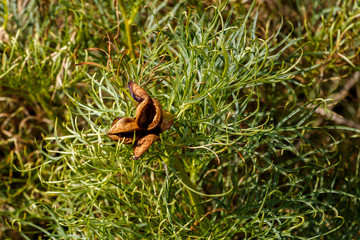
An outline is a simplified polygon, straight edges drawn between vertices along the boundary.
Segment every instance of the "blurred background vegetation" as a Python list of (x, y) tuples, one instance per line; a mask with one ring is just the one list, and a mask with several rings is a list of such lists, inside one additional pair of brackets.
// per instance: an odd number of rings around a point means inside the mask
[[(259, 109), (272, 115), (268, 123), (279, 126), (301, 110), (304, 114), (294, 120), (300, 121), (297, 137), (285, 132), (277, 136), (262, 132), (249, 139), (259, 145), (249, 156), (241, 155), (242, 169), (228, 174), (210, 176), (207, 170), (219, 168), (216, 162), (207, 163), (207, 169), (202, 169), (197, 191), (207, 194), (227, 192), (219, 186), (234, 187), (230, 197), (208, 199), (203, 197), (206, 216), (216, 227), (209, 232), (197, 231), (198, 222), (187, 219), (187, 213), (179, 211), (174, 225), (181, 225), (184, 230), (174, 229), (175, 235), (159, 233), (155, 224), (152, 234), (136, 231), (143, 226), (133, 224), (131, 218), (121, 221), (121, 226), (117, 226), (114, 218), (110, 229), (125, 229), (126, 235), (117, 235), (138, 238), (206, 237), (215, 239), (272, 238), (290, 237), (305, 238), (355, 239), (360, 237), (360, 190), (359, 177), (360, 155), (360, 55), (360, 3), (356, 0), (280, 0), (257, 1), (252, 9), (252, 1), (231, 1), (219, 3), (214, 1), (98, 1), (2, 0), (0, 4), (0, 50), (1, 56), (0, 79), (0, 239), (97, 238), (110, 235), (115, 239), (117, 234), (105, 233), (104, 226), (88, 224), (77, 228), (77, 220), (69, 219), (60, 223), (56, 203), (63, 201), (64, 195), (58, 194), (45, 182), (60, 179), (62, 166), (49, 164), (43, 170), (42, 165), (51, 162), (46, 154), (44, 136), (54, 136), (55, 126), (59, 136), (69, 134), (68, 124), (72, 118), (71, 112), (75, 101), (88, 101), (91, 76), (112, 70), (115, 75), (138, 76), (150, 61), (155, 48), (167, 48), (160, 44), (163, 39), (148, 36), (157, 29), (176, 29), (172, 34), (176, 37), (179, 32), (193, 34), (195, 30), (189, 24), (192, 14), (198, 19), (199, 29), (219, 31), (222, 25), (207, 28), (219, 11), (228, 28), (241, 26), (247, 14), (250, 20), (245, 23), (247, 31), (253, 38), (267, 40), (276, 34), (275, 45), (283, 40), (286, 47), (276, 50), (282, 60), (274, 66), (274, 71), (281, 69), (282, 63), (289, 67), (297, 62), (287, 81), (263, 83), (254, 93), (255, 101), (246, 105), (249, 113)], [(159, 83), (170, 74), (164, 70), (167, 62), (181, 62), (178, 58), (172, 59), (171, 52), (181, 51), (176, 44), (182, 41), (169, 40), (167, 54), (158, 54), (166, 64), (146, 70), (147, 84)], [(271, 171), (266, 163), (256, 162), (255, 156), (264, 157), (268, 151), (275, 151), (268, 161), (274, 161)], [(269, 146), (272, 138), (281, 138), (286, 142)], [(61, 150), (53, 141), (51, 147), (58, 150), (52, 157), (61, 157)], [(87, 126), (84, 121), (78, 123), (79, 132)], [(317, 153), (312, 152), (303, 143), (316, 147)], [(179, 120), (178, 135), (186, 124)], [(289, 145), (298, 150), (298, 154), (287, 151)], [(305, 211), (302, 201), (312, 206)], [(306, 159), (311, 155), (312, 162), (293, 160)], [(232, 169), (236, 165), (228, 161), (226, 166)], [(333, 99), (325, 104), (317, 99)], [(170, 221), (165, 214), (161, 221)], [(296, 121), (287, 126), (298, 126)], [(94, 218), (104, 218), (99, 213)], [(189, 220), (191, 225), (182, 225)], [(235, 222), (229, 227), (226, 222)]]

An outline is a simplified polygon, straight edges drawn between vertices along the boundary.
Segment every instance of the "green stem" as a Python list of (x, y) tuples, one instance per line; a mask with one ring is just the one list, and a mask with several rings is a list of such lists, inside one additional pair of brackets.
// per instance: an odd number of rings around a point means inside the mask
[[(172, 164), (178, 176), (183, 183), (187, 186), (186, 188), (187, 192), (189, 195), (192, 206), (193, 205), (195, 212), (197, 216), (197, 220), (199, 220), (203, 217), (205, 213), (203, 208), (201, 204), (201, 196), (198, 194), (190, 190), (189, 188), (196, 190), (196, 186), (190, 179), (188, 174), (184, 168), (184, 164), (183, 163), (180, 159), (176, 158), (175, 158)], [(206, 232), (209, 228), (209, 221), (205, 216), (200, 222), (200, 227)]]
[(3, 0), (3, 5), (4, 13), (3, 18), (4, 16), (3, 29), (6, 30), (6, 28), (8, 20), (8, 11), (7, 0)]
[(131, 59), (134, 59), (135, 57), (135, 53), (133, 45), (133, 37), (132, 26), (133, 18), (128, 16), (126, 8), (124, 3), (123, 0), (119, 0), (119, 5), (121, 14), (123, 15), (125, 27), (127, 42), (127, 43), (129, 50)]
[(131, 24), (132, 26), (132, 21), (130, 19), (126, 19), (128, 20), (125, 20), (125, 25), (127, 40), (128, 45), (130, 53), (131, 58), (134, 59), (135, 57), (135, 53), (133, 45), (133, 37), (132, 28)]

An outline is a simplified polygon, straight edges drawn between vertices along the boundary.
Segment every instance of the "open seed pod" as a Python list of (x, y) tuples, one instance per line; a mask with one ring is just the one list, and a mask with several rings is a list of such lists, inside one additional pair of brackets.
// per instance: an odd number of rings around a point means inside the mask
[(146, 99), (139, 104), (136, 110), (136, 122), (138, 126), (142, 129), (147, 130), (151, 130), (158, 126), (160, 123), (162, 119), (162, 107), (160, 103), (159, 103), (157, 99), (152, 99), (148, 96)]
[(162, 105), (156, 98), (152, 99), (147, 93), (146, 91), (132, 81), (128, 82), (129, 91), (132, 96), (139, 104), (136, 109), (135, 118), (131, 118), (127, 117), (114, 119), (113, 123), (106, 135), (113, 141), (123, 141), (123, 143), (128, 144), (134, 142), (134, 159), (138, 159), (148, 150), (152, 143), (159, 139), (159, 134), (169, 129), (172, 125), (174, 116), (170, 113), (162, 110)]
[(109, 130), (108, 129), (107, 135), (111, 140), (116, 141), (124, 141), (125, 144), (129, 144), (133, 142), (134, 134), (136, 134), (136, 131), (139, 131), (140, 129), (135, 122), (136, 121), (132, 118), (124, 117), (126, 118), (118, 118), (114, 119), (112, 126)]

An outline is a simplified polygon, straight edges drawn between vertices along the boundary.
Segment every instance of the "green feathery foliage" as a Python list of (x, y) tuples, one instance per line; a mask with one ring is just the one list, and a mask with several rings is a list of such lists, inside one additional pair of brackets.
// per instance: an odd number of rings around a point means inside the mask
[[(336, 65), (339, 57), (347, 64), (338, 72), (350, 74), (356, 70), (359, 45), (352, 45), (351, 39), (360, 39), (355, 33), (359, 6), (351, 1), (324, 9), (323, 19), (314, 9), (312, 17), (301, 28), (281, 20), (270, 32), (262, 14), (265, 10), (254, 1), (250, 5), (228, 2), (214, 6), (194, 2), (120, 1), (105, 3), (96, 0), (90, 3), (62, 1), (44, 4), (42, 9), (32, 0), (22, 12), (16, 11), (16, 4), (4, 1), (4, 20), (12, 16), (3, 28), (12, 33), (11, 41), (2, 41), (1, 90), (5, 97), (0, 98), (1, 106), (13, 115), (4, 115), (12, 128), (1, 127), (1, 132), (15, 137), (20, 120), (11, 116), (29, 118), (28, 107), (16, 109), (17, 97), (9, 94), (20, 90), (23, 99), (38, 106), (33, 108), (38, 116), (35, 122), (24, 121), (19, 129), (28, 129), (18, 134), (23, 138), (31, 134), (30, 155), (27, 148), (12, 150), (11, 140), (2, 140), (5, 158), (0, 167), (4, 187), (0, 193), (4, 203), (0, 209), (1, 223), (5, 238), (11, 238), (13, 228), (19, 238), (82, 239), (170, 239), (200, 238), (213, 239), (248, 239), (293, 238), (306, 239), (356, 237), (358, 233), (359, 170), (360, 158), (358, 141), (360, 130), (346, 125), (320, 124), (316, 114), (332, 105), (326, 94), (316, 94), (319, 82), (317, 76), (319, 69), (330, 72)], [(112, 141), (105, 135), (115, 117), (135, 116), (135, 104), (126, 85), (131, 79), (159, 100), (164, 109), (175, 115), (173, 126), (161, 136), (139, 160), (132, 159), (132, 146)], [(321, 32), (312, 31), (309, 25), (317, 23), (321, 17)], [(326, 36), (334, 36), (335, 31), (337, 38), (325, 44)], [(321, 53), (327, 56), (316, 61)], [(353, 216), (345, 209), (354, 209)], [(297, 7), (301, 10), (304, 6), (297, 2)], [(312, 8), (317, 10), (317, 0)]]

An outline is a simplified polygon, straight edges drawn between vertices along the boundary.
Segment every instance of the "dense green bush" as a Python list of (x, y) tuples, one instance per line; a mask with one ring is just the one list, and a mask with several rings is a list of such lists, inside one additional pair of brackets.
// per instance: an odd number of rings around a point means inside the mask
[[(102, 3), (97, 1), (86, 3), (75, 1), (12, 3), (2, 2), (4, 24), (1, 30), (2, 71), (1, 76), (1, 169), (3, 183), (0, 212), (2, 233), (0, 238), (23, 239), (123, 239), (208, 238), (212, 239), (275, 238), (356, 238), (359, 234), (359, 202), (358, 171), (360, 158), (359, 149), (359, 85), (359, 50), (358, 17), (360, 10), (357, 1), (330, 2), (319, 11), (321, 1), (300, 3), (296, 0), (285, 3), (269, 1), (262, 5), (230, 2), (218, 5), (196, 2), (163, 3), (138, 1)], [(139, 160), (133, 160), (131, 146), (111, 141), (105, 134), (116, 117), (134, 116), (136, 103), (130, 94), (126, 83), (131, 80), (139, 84), (153, 97), (157, 98), (165, 110), (174, 114), (174, 122)], [(271, 13), (278, 8), (285, 20), (294, 16), (290, 23)]]

